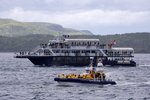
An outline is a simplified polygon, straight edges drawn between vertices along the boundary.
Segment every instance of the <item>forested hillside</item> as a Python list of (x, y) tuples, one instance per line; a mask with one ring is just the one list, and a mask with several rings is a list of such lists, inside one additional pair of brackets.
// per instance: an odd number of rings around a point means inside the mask
[(55, 36), (64, 34), (77, 35), (84, 35), (91, 34), (89, 35), (93, 34), (89, 31), (87, 30), (77, 30), (69, 28), (64, 28), (63, 26), (56, 24), (52, 23), (38, 22), (22, 22), (11, 19), (0, 19), (0, 36), (9, 36), (7, 37), (23, 36), (37, 34), (49, 35), (53, 35)]
[[(126, 34), (107, 35), (103, 35), (105, 36), (97, 35), (74, 35), (69, 37), (72, 38), (98, 38), (103, 43), (109, 43), (114, 40), (116, 40), (117, 44), (114, 46), (119, 47), (132, 47), (134, 48), (136, 53), (150, 53), (150, 33), (128, 33)], [(14, 52), (22, 50), (22, 51), (31, 50), (32, 50), (41, 43), (47, 43), (49, 40), (54, 38), (54, 36), (52, 35), (43, 35), (33, 34), (35, 35), (20, 36), (16, 37), (12, 37), (0, 36), (0, 52)]]

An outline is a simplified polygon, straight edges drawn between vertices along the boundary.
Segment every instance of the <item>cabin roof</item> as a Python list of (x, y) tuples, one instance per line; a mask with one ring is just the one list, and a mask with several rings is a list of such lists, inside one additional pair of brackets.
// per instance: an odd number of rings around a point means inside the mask
[(134, 49), (132, 48), (128, 48), (122, 47), (120, 48), (113, 48), (111, 49), (116, 50), (129, 51), (134, 51)]
[(90, 42), (94, 41), (97, 41), (98, 43), (99, 39), (65, 39), (65, 41), (92, 41)]

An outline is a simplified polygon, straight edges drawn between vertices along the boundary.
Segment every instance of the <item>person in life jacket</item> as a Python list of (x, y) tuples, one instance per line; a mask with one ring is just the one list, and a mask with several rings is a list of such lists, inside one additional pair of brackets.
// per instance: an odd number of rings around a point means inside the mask
[(97, 67), (102, 67), (103, 66), (102, 59), (100, 57), (97, 61)]

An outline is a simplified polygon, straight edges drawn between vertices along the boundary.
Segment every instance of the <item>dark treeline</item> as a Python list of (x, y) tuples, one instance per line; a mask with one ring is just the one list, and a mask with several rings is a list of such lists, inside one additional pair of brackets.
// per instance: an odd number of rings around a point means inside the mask
[[(108, 35), (75, 35), (68, 37), (71, 38), (84, 38), (86, 39), (91, 38), (95, 38), (100, 39), (101, 42), (107, 44), (114, 40), (116, 40), (117, 44), (116, 43), (115, 47), (132, 47), (134, 48), (136, 53), (150, 53), (150, 33), (126, 33), (128, 34), (124, 34)], [(28, 51), (32, 50), (42, 43), (48, 43), (49, 40), (54, 38), (54, 36), (50, 35), (39, 35), (35, 34), (37, 35), (31, 35), (16, 37), (10, 37), (0, 36), (0, 52), (11, 52), (24, 51)]]

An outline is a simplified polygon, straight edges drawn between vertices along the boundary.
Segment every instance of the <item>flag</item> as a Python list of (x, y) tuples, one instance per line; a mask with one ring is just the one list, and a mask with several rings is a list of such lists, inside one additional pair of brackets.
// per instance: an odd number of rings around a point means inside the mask
[(114, 46), (116, 44), (116, 40), (114, 40), (113, 43)]

